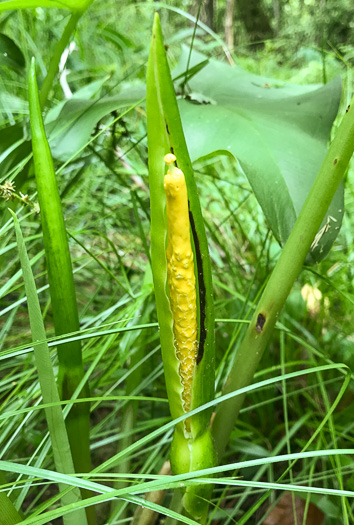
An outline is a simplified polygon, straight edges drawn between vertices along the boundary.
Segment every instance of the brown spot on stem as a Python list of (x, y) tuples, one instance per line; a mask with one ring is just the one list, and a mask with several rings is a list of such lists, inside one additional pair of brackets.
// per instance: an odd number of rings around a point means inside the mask
[(260, 333), (263, 331), (264, 323), (265, 325), (266, 320), (265, 316), (261, 313), (260, 313), (257, 318), (256, 329), (257, 332)]
[(333, 164), (336, 165), (338, 161), (337, 157), (336, 159), (335, 157)]
[(169, 136), (170, 134), (168, 125), (166, 122), (166, 130), (168, 134)]
[(351, 107), (349, 104), (346, 110), (346, 113), (348, 113)]

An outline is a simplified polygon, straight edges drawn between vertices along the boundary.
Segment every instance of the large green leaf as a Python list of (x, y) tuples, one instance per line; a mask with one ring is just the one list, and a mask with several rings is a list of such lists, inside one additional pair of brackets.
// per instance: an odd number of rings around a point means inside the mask
[(129, 92), (113, 97), (107, 97), (97, 100), (86, 100), (71, 98), (63, 107), (58, 118), (46, 126), (47, 134), (48, 132), (51, 147), (52, 155), (59, 160), (66, 161), (82, 149), (89, 140), (93, 129), (99, 120), (111, 112), (125, 106), (135, 103), (145, 95), (144, 91), (140, 85), (137, 89), (131, 88)]
[[(324, 86), (319, 85), (301, 86), (258, 76), (216, 60), (207, 63), (204, 55), (193, 51), (190, 66), (195, 72), (188, 84), (193, 93), (178, 101), (188, 148), (192, 160), (222, 153), (233, 156), (239, 163), (250, 183), (269, 225), (281, 245), (286, 241), (324, 158), (331, 128), (338, 109), (341, 91), (340, 79), (336, 79)], [(125, 89), (118, 95), (97, 100), (72, 99), (65, 103), (58, 118), (47, 126), (53, 156), (59, 160), (66, 161), (82, 149), (88, 141), (96, 123), (111, 111), (137, 102), (145, 93), (145, 86), (136, 84)], [(308, 262), (318, 261), (327, 254), (339, 230), (343, 214), (343, 186), (341, 185), (335, 196), (322, 225), (322, 236), (317, 245), (310, 253)], [(174, 78), (179, 77), (183, 83), (189, 50), (184, 47), (179, 65), (174, 72)], [(198, 70), (198, 63), (204, 66)]]
[(0, 93), (0, 115), (7, 114), (11, 113), (12, 115), (16, 114), (23, 115), (28, 115), (28, 105), (26, 101), (21, 98), (11, 94), (7, 93)]
[[(138, 83), (129, 86), (122, 90), (120, 94), (95, 100), (80, 100), (89, 98), (84, 95), (83, 89), (75, 93), (71, 99), (63, 103), (62, 102), (54, 108), (56, 119), (46, 119), (47, 123), (46, 129), (50, 138), (51, 150), (54, 157), (65, 162), (83, 148), (84, 148), (90, 139), (91, 133), (98, 122), (109, 113), (123, 107), (132, 106), (145, 97), (146, 90), (144, 84)], [(190, 78), (207, 65), (208, 60), (204, 60), (194, 68), (190, 67), (188, 72), (187, 79)], [(181, 82), (185, 81), (186, 75), (181, 75)], [(106, 79), (98, 82), (102, 85)], [(56, 111), (59, 106), (61, 111)], [(53, 120), (53, 122), (48, 122), (48, 120)]]
[[(269, 225), (281, 245), (286, 241), (325, 156), (329, 134), (339, 106), (341, 91), (341, 79), (336, 79), (324, 86), (299, 86), (251, 74), (236, 66), (232, 67), (219, 61), (211, 60), (209, 64), (190, 80), (189, 86), (192, 91), (189, 97), (180, 101), (180, 109), (187, 143), (192, 160), (222, 153), (234, 156), (240, 164), (250, 183)], [(343, 213), (343, 185), (337, 192), (324, 221), (331, 225), (309, 257), (316, 262), (326, 255), (338, 232)], [(185, 46), (175, 75), (186, 69), (189, 50)], [(191, 67), (206, 59), (202, 54), (192, 52)]]
[[(219, 154), (231, 155), (237, 160), (248, 179), (270, 227), (280, 243), (284, 244), (287, 239), (326, 153), (329, 134), (338, 109), (341, 92), (341, 83), (339, 78), (324, 86), (320, 85), (301, 86), (254, 75), (236, 66), (232, 67), (220, 61), (211, 60), (208, 65), (203, 54), (192, 52), (190, 67), (196, 72), (188, 82), (191, 93), (178, 102), (189, 152), (192, 160)], [(82, 148), (88, 140), (95, 125), (108, 112), (133, 103), (143, 96), (145, 91), (143, 86), (135, 85), (124, 90), (117, 96), (94, 101), (69, 100), (64, 106), (58, 120), (50, 129), (52, 151), (56, 158), (65, 161)], [(339, 230), (343, 214), (343, 187), (341, 184), (323, 222), (323, 234), (316, 247), (309, 253), (308, 262), (319, 261), (327, 254)], [(185, 47), (173, 77), (183, 81), (189, 50)], [(198, 71), (198, 64), (203, 64), (203, 68)]]
[[(69, 101), (65, 100), (60, 102), (54, 107), (50, 109), (46, 116), (46, 130), (52, 137), (51, 145), (55, 151), (53, 157), (65, 161), (82, 148), (89, 139), (93, 128), (97, 122), (102, 117), (100, 112), (96, 113), (99, 108), (96, 108), (97, 100), (89, 102), (89, 99), (97, 96), (107, 77), (88, 84), (74, 93)], [(0, 180), (5, 180), (7, 173), (22, 162), (31, 152), (31, 146), (26, 127), (23, 123), (19, 122), (14, 125), (8, 125), (0, 130)], [(0, 92), (0, 114), (7, 111), (28, 113), (28, 102), (8, 94)], [(27, 176), (28, 164), (25, 170), (21, 170), (20, 175), (16, 177), (16, 185), (20, 189)], [(95, 116), (90, 119), (90, 115), (85, 115), (85, 119), (80, 118), (89, 108)], [(111, 105), (107, 105), (104, 115), (110, 111)]]
[[(10, 176), (7, 174), (18, 166), (20, 175), (17, 177), (16, 182), (17, 188), (19, 188), (27, 176), (29, 164), (25, 165), (26, 160), (31, 152), (31, 146), (30, 141), (25, 138), (25, 130), (21, 122), (8, 126), (0, 130), (0, 180), (3, 181)], [(22, 182), (20, 184), (19, 179), (20, 178)]]

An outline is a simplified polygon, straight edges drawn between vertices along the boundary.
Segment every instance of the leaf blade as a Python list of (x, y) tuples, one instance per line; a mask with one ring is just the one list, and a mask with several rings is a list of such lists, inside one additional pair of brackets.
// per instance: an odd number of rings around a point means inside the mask
[[(255, 75), (215, 60), (210, 60), (209, 64), (191, 79), (189, 85), (193, 91), (213, 100), (214, 104), (193, 104), (186, 100), (180, 101), (181, 115), (192, 160), (223, 152), (237, 159), (244, 171), (261, 206), (270, 227), (280, 243), (284, 244), (300, 211), (326, 153), (327, 143), (333, 122), (338, 110), (341, 92), (341, 83), (338, 77), (324, 86), (315, 85), (300, 86)], [(341, 185), (327, 213), (336, 219), (336, 225), (327, 231), (316, 250), (312, 250), (308, 258), (316, 262), (325, 256), (338, 233), (343, 214), (343, 188)], [(189, 50), (184, 47), (181, 59), (175, 73), (180, 73), (185, 68)], [(205, 56), (193, 51), (191, 62), (193, 66), (205, 60)]]

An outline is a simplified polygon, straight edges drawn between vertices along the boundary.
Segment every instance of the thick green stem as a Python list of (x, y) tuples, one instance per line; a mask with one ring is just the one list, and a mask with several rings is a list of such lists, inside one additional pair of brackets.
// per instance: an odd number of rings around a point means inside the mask
[[(79, 331), (80, 327), (70, 254), (62, 209), (50, 149), (45, 133), (41, 112), (36, 79), (34, 58), (30, 69), (29, 84), (29, 102), (33, 155), (44, 242), (55, 331), (56, 335)], [(73, 459), (76, 472), (87, 472), (91, 471), (89, 428), (89, 403), (81, 403), (73, 406), (66, 420), (66, 425)], [(72, 341), (58, 346), (59, 376), (58, 382), (62, 399), (70, 399), (84, 376), (81, 347), (80, 341)], [(94, 507), (87, 507), (88, 520), (90, 525), (95, 525)], [(86, 383), (78, 397), (89, 397), (89, 389)], [(89, 491), (82, 490), (83, 498), (90, 495)]]
[(40, 103), (42, 110), (45, 105), (51, 88), (53, 84), (54, 79), (58, 71), (59, 63), (63, 52), (68, 44), (73, 33), (80, 18), (83, 13), (82, 11), (72, 13), (68, 22), (60, 39), (57, 43), (55, 47), (47, 73), (46, 77), (43, 83), (40, 93)]
[[(227, 394), (250, 384), (269, 340), (272, 334), (274, 326), (296, 278), (300, 271), (304, 261), (324, 218), (338, 186), (345, 173), (353, 152), (354, 140), (354, 97), (344, 116), (304, 205), (262, 295), (240, 347), (236, 355), (235, 361), (226, 383), (223, 393)], [(219, 405), (212, 428), (220, 459), (223, 454), (243, 402), (245, 396), (237, 396)], [(330, 227), (334, 227), (329, 221)]]

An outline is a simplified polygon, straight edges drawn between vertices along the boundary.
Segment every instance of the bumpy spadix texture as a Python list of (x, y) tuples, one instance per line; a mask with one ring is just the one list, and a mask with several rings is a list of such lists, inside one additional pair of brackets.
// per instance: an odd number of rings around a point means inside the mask
[[(184, 408), (186, 412), (190, 410), (191, 404), (191, 392), (193, 372), (197, 355), (197, 319), (196, 288), (192, 247), (191, 247), (187, 189), (183, 172), (172, 165), (176, 159), (174, 155), (170, 154), (165, 156), (165, 162), (170, 165), (164, 180), (166, 196), (168, 239), (167, 251), (168, 279), (171, 307), (173, 315), (174, 326), (173, 327), (177, 357), (180, 363), (179, 370), (183, 389), (182, 394)], [(189, 422), (187, 421), (186, 426), (189, 430)]]

